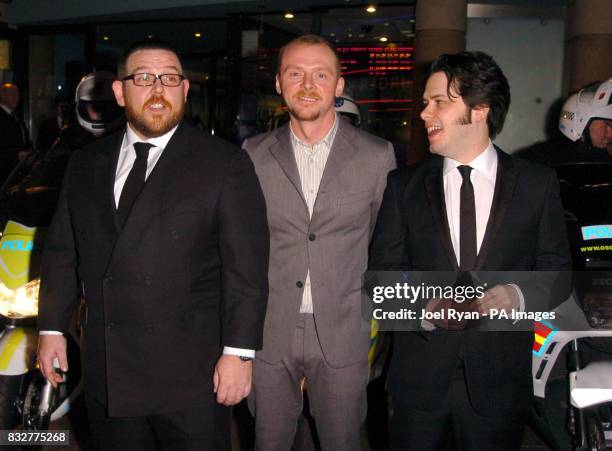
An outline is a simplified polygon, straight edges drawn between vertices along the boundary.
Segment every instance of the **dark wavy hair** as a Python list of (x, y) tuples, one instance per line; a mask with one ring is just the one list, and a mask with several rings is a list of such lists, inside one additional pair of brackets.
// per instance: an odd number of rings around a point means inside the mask
[(483, 52), (477, 51), (468, 51), (454, 54), (442, 54), (434, 62), (431, 67), (431, 74), (442, 71), (447, 77), (448, 83), (447, 92), (451, 98), (451, 87), (461, 96), (465, 104), (471, 109), (479, 105), (485, 105), (489, 107), (489, 112), (487, 118), (489, 137), (493, 140), (501, 131), (511, 102), (510, 89), (507, 79), (500, 68), (491, 56)]
[(128, 58), (134, 53), (141, 50), (164, 50), (173, 53), (177, 58), (182, 68), (183, 64), (176, 48), (167, 42), (157, 38), (146, 38), (148, 39), (141, 40), (134, 43), (120, 56), (117, 65), (117, 76), (120, 80), (124, 76), (128, 75), (126, 65)]

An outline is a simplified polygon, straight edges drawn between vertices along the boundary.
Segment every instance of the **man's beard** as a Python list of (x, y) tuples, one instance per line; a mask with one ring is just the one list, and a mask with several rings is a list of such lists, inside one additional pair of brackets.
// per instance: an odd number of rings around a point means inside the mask
[[(303, 108), (297, 108), (288, 106), (289, 114), (300, 121), (314, 121), (318, 119), (321, 115), (321, 111), (319, 109)], [(297, 106), (300, 102), (299, 97), (310, 97), (320, 102), (321, 98), (318, 94), (312, 93), (308, 93), (304, 91), (300, 91), (294, 95), (294, 97)]]
[[(181, 103), (175, 108), (162, 96), (152, 96), (139, 110), (132, 105), (126, 102), (125, 111), (126, 117), (131, 126), (147, 138), (153, 138), (161, 136), (173, 129), (182, 119), (185, 109), (185, 104)], [(151, 119), (145, 116), (145, 112), (150, 104), (160, 103), (171, 112), (165, 117), (161, 114), (153, 114)]]

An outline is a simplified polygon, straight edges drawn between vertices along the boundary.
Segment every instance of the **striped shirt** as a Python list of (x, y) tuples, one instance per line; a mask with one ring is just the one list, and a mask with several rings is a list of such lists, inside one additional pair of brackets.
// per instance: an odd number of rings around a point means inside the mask
[[(327, 160), (337, 132), (339, 120), (337, 114), (330, 130), (324, 138), (312, 145), (306, 144), (296, 136), (290, 126), (290, 136), (296, 162), (300, 178), (302, 191), (311, 219), (318, 191)], [(308, 270), (305, 282), (300, 313), (313, 313), (311, 284), (310, 281), (310, 272)]]

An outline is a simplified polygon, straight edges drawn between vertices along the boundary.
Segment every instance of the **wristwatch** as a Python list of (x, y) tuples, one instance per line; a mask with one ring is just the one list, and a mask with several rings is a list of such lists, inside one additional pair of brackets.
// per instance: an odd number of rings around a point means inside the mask
[(241, 361), (245, 362), (252, 361), (253, 359), (252, 357), (246, 356), (238, 356)]

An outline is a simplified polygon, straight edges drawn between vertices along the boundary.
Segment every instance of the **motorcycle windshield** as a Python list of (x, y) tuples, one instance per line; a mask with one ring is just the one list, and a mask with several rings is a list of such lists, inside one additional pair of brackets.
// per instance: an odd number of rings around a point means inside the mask
[(561, 187), (561, 197), (566, 217), (571, 248), (575, 269), (612, 269), (612, 163), (574, 163), (555, 166)]

